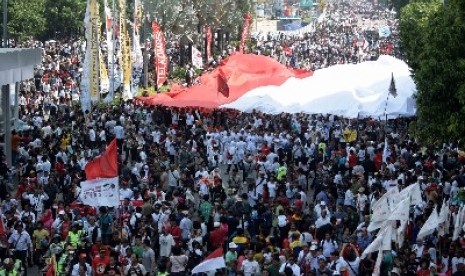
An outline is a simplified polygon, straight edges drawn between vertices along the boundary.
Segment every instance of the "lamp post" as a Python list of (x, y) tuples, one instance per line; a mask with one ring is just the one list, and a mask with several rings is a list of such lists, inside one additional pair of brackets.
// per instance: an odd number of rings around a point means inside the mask
[(3, 47), (6, 48), (8, 47), (7, 26), (7, 0), (3, 0)]

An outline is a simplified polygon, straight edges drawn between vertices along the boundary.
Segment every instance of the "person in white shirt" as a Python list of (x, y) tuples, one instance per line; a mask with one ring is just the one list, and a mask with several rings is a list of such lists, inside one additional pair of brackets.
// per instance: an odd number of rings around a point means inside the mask
[(258, 263), (258, 262), (253, 259), (253, 251), (249, 251), (247, 254), (247, 259), (242, 262), (242, 264), (241, 269), (244, 274), (244, 276), (247, 276), (260, 275), (260, 267)]
[(172, 247), (176, 244), (175, 243), (173, 236), (170, 233), (169, 234), (163, 226), (162, 231), (162, 235), (159, 236), (159, 240), (160, 250), (159, 255), (160, 253), (160, 257), (169, 257), (171, 254)]
[(96, 136), (95, 129), (94, 131), (93, 126), (90, 126), (89, 129), (88, 133), (90, 145), (88, 145), (92, 148), (95, 148)]
[(113, 129), (115, 136), (116, 140), (117, 138), (118, 148), (121, 149), (124, 139), (125, 135), (123, 126), (120, 125), (122, 124), (118, 121), (117, 120), (116, 124)]
[(282, 264), (279, 270), (280, 275), (281, 274), (284, 274), (285, 271), (288, 266), (292, 271), (293, 273), (293, 276), (300, 276), (301, 274), (301, 270), (300, 268), (295, 262), (294, 256), (290, 256), (286, 262)]
[(9, 248), (14, 250), (15, 259), (20, 259), (25, 272), (27, 273), (27, 263), (28, 265), (27, 257), (29, 252), (32, 252), (33, 246), (30, 236), (28, 232), (24, 230), (23, 222), (18, 222), (15, 226), (16, 230), (12, 233), (8, 239), (8, 243), (14, 246)]

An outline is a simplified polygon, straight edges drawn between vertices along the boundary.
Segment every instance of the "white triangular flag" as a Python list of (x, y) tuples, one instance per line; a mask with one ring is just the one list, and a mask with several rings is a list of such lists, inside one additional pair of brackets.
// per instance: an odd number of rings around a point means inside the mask
[(397, 185), (395, 187), (388, 190), (387, 190), (385, 194), (375, 202), (376, 203), (372, 205), (372, 210), (374, 210), (379, 204), (383, 204), (384, 203), (383, 200), (387, 200), (389, 206), (393, 204), (392, 203), (396, 201), (395, 198), (398, 198), (399, 192)]
[(426, 222), (425, 222), (417, 236), (417, 239), (421, 239), (427, 236), (432, 234), (437, 229), (438, 225), (438, 221), (439, 219), (438, 214), (436, 210), (436, 205), (433, 209), (433, 210)]
[(400, 191), (400, 195), (399, 197), (403, 199), (407, 198), (411, 198), (410, 205), (416, 205), (422, 202), (421, 190), (420, 187), (419, 183), (415, 183), (415, 184), (410, 185), (404, 189)]
[(438, 220), (439, 227), (438, 232), (439, 236), (443, 236), (448, 233), (448, 230), (447, 223), (450, 211), (448, 203), (444, 200), (439, 213), (439, 222)]
[(454, 230), (452, 240), (455, 241), (457, 240), (459, 236), (462, 229), (463, 223), (463, 217), (465, 210), (464, 212), (464, 207), (460, 207), (460, 208), (455, 218), (454, 226)]
[(389, 220), (395, 220), (406, 221), (409, 219), (410, 207), (410, 198), (406, 198), (399, 202), (392, 212), (389, 217)]
[(384, 250), (390, 250), (391, 244), (392, 227), (391, 224), (388, 224), (380, 230), (376, 238), (367, 247), (363, 252), (361, 256), (362, 259), (366, 258), (368, 254), (378, 251), (381, 247)]

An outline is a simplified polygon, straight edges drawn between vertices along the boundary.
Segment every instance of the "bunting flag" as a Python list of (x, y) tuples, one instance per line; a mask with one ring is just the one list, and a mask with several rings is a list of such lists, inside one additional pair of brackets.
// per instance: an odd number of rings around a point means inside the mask
[(449, 225), (448, 220), (450, 212), (449, 206), (447, 201), (444, 199), (442, 204), (441, 209), (439, 213), (439, 222), (438, 220), (439, 227), (438, 232), (439, 236), (445, 236), (449, 231), (449, 227), (446, 226)]
[(243, 27), (241, 38), (240, 46), (239, 51), (240, 53), (244, 53), (245, 45), (245, 41), (248, 40), (250, 32), (249, 30), (250, 26), (251, 16), (249, 12), (245, 17)]
[(117, 151), (117, 143), (115, 138), (109, 145), (106, 150), (101, 156), (94, 159), (88, 162), (85, 167), (86, 180), (91, 180), (99, 178), (112, 178), (118, 176)]
[(416, 184), (412, 184), (405, 188), (401, 191), (400, 192), (399, 198), (403, 199), (408, 198), (410, 198), (410, 206), (415, 205), (417, 205), (424, 201), (422, 199), (421, 189), (419, 183), (414, 183)]
[(397, 97), (397, 91), (394, 78), (393, 73), (392, 73), (390, 86), (389, 89), (389, 94), (393, 96), (394, 98)]
[(205, 27), (206, 41), (206, 54), (208, 62), (210, 62), (212, 59), (213, 58), (212, 55), (211, 47), (212, 43), (212, 33), (210, 25)]
[(169, 63), (168, 58), (166, 52), (166, 47), (164, 35), (161, 29), (159, 24), (155, 22), (152, 22), (153, 48), (154, 46), (155, 53), (156, 83), (158, 87), (162, 86), (167, 80), (168, 76), (168, 67)]
[(388, 157), (390, 157), (391, 153), (389, 149), (388, 142), (388, 140), (386, 136), (385, 138), (383, 152), (382, 159), (383, 163), (387, 163)]
[(465, 208), (462, 205), (459, 210), (455, 218), (454, 225), (454, 227), (452, 241), (456, 241), (459, 237), (460, 233), (462, 230), (464, 223)]
[(389, 208), (396, 206), (393, 204), (392, 203), (396, 201), (396, 197), (398, 197), (399, 193), (398, 187), (397, 186), (395, 187), (390, 189), (386, 191), (380, 199), (373, 204), (372, 205), (372, 210), (376, 209), (378, 206), (378, 204), (383, 204), (383, 200), (386, 200), (387, 204), (388, 204)]
[(191, 52), (192, 60), (192, 64), (195, 68), (200, 69), (204, 68), (203, 67), (203, 61), (201, 52), (196, 48), (193, 45), (192, 48), (192, 54)]
[(436, 210), (436, 205), (433, 209), (433, 210), (426, 222), (424, 223), (417, 236), (417, 240), (422, 239), (427, 236), (432, 234), (437, 228), (439, 219), (438, 214)]
[(366, 258), (369, 254), (377, 251), (381, 249), (384, 250), (391, 250), (392, 231), (393, 229), (392, 224), (388, 223), (379, 231), (377, 236), (366, 248), (363, 252), (361, 256), (362, 259)]
[(389, 217), (389, 221), (390, 220), (408, 221), (410, 212), (410, 198), (407, 198), (399, 202), (392, 212)]

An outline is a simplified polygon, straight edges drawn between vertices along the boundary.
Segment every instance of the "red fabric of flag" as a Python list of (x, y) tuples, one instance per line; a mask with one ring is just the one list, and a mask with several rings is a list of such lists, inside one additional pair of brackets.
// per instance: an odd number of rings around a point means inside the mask
[(110, 178), (117, 177), (118, 175), (117, 152), (117, 148), (116, 139), (114, 139), (107, 148), (104, 154), (87, 163), (85, 167), (85, 171), (87, 180), (90, 180), (100, 178)]

